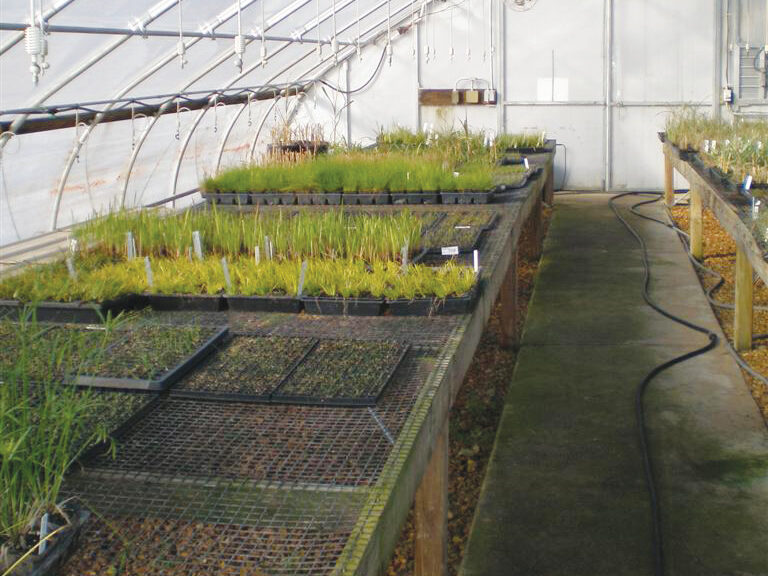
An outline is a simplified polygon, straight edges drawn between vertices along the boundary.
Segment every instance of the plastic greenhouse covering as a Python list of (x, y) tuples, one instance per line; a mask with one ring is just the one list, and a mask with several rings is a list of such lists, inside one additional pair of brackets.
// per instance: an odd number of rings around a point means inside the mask
[[(98, 212), (125, 206), (131, 208), (165, 200), (195, 189), (202, 178), (221, 167), (256, 159), (269, 138), (270, 128), (290, 116), (302, 94), (319, 78), (350, 58), (365, 57), (378, 62), (380, 54), (362, 49), (376, 41), (387, 50), (392, 39), (405, 32), (428, 7), (429, 1), (396, 0), (254, 0), (193, 2), (186, 0), (63, 0), (47, 1), (1, 0), (0, 5), (0, 155), (0, 246), (67, 227)], [(62, 128), (33, 131), (29, 127), (52, 119), (67, 119)], [(194, 202), (199, 196), (193, 193), (173, 201), (176, 208)], [(108, 121), (115, 113), (123, 113), (119, 121)]]

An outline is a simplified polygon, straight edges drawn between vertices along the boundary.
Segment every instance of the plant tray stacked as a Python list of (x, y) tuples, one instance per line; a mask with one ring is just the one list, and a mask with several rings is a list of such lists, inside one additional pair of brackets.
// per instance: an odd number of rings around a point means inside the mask
[(171, 391), (171, 396), (250, 402), (290, 404), (342, 406), (374, 406), (408, 351), (408, 346), (391, 341), (320, 340), (308, 338), (287, 338), (241, 334), (235, 336), (202, 366)]

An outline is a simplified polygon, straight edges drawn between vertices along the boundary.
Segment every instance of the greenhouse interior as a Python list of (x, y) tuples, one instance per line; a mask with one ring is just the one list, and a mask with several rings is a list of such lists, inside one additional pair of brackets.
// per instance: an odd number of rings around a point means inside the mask
[(0, 0), (0, 576), (768, 576), (768, 0)]

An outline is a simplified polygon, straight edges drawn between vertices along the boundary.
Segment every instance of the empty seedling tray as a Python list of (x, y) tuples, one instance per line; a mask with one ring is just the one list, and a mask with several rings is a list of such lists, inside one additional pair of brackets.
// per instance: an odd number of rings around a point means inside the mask
[(245, 402), (268, 402), (273, 391), (313, 349), (318, 341), (314, 338), (261, 336), (247, 333), (237, 333), (215, 346), (215, 351), (196, 369), (171, 389), (171, 396)]
[(85, 374), (75, 377), (75, 385), (130, 390), (162, 391), (178, 380), (212, 351), (214, 346), (228, 335), (228, 327), (179, 326), (144, 324), (132, 328), (106, 349), (103, 359), (85, 369)]
[(271, 402), (311, 405), (346, 406), (374, 406), (408, 351), (409, 345), (399, 342), (389, 341), (322, 340), (315, 345), (308, 356), (293, 369), (272, 394)]

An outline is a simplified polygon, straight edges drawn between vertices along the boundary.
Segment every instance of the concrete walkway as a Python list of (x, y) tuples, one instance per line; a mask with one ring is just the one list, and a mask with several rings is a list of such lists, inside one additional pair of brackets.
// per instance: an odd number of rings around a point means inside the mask
[[(507, 395), (501, 422), (462, 570), (463, 576), (648, 576), (653, 574), (650, 514), (634, 415), (634, 394), (639, 381), (657, 364), (705, 344), (706, 338), (664, 318), (643, 303), (641, 292), (643, 272), (640, 248), (611, 212), (607, 195), (558, 196), (515, 372)], [(735, 363), (722, 344), (715, 351), (674, 368), (655, 379), (646, 396), (652, 451), (660, 483), (667, 576), (768, 576), (768, 431)], [(658, 302), (676, 314), (720, 332), (687, 257), (673, 231), (630, 215), (628, 219), (648, 242), (652, 260), (652, 292)], [(663, 209), (657, 205), (640, 209), (660, 217)], [(630, 198), (619, 202), (624, 207), (639, 200)]]

